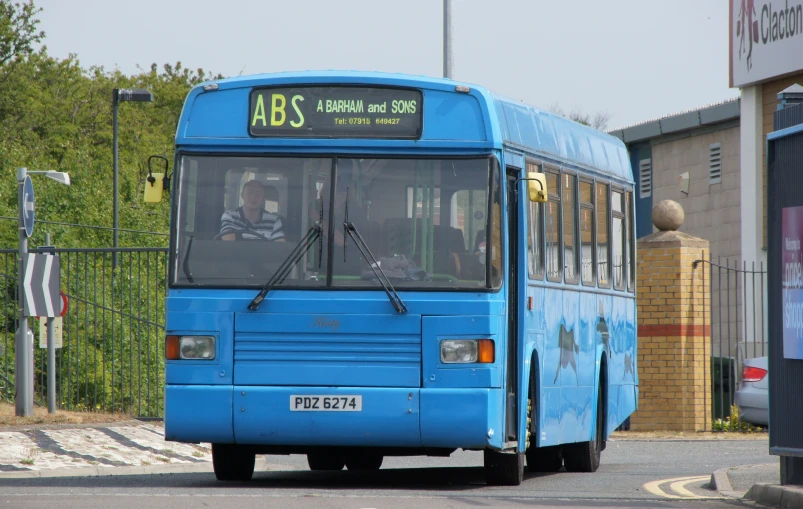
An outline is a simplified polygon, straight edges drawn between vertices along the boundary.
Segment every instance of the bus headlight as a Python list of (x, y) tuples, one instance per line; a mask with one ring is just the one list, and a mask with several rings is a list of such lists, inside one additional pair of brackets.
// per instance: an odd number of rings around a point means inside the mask
[(493, 363), (495, 358), (494, 351), (494, 340), (486, 339), (481, 340), (442, 340), (440, 344), (440, 357), (442, 363)]
[(179, 336), (179, 354), (181, 359), (196, 359), (211, 360), (215, 358), (215, 338), (212, 336)]

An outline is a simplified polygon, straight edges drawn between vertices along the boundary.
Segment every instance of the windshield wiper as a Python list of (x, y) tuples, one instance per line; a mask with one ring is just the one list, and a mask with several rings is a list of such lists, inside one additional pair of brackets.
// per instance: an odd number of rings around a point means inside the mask
[(344, 222), (344, 228), (346, 232), (354, 241), (362, 255), (379, 281), (394, 308), (398, 313), (402, 314), (408, 311), (406, 306), (399, 295), (393, 287), (389, 279), (382, 269), (379, 263), (373, 255), (353, 223), (349, 222)]
[(300, 259), (321, 236), (322, 227), (317, 223), (311, 227), (304, 237), (277, 269), (269, 280), (248, 306), (247, 310), (256, 311), (270, 290), (275, 286), (282, 283), (289, 274), (291, 270)]
[(183, 272), (189, 283), (193, 283), (194, 281), (189, 266), (189, 257), (192, 247), (194, 239), (194, 236), (190, 236), (187, 248), (183, 261), (182, 266)]

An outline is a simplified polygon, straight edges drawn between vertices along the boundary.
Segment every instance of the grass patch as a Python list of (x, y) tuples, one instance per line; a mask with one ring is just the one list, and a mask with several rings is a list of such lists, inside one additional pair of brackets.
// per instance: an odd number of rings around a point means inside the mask
[(170, 463), (170, 459), (166, 457), (161, 456), (157, 456), (156, 459), (165, 463)]
[(29, 465), (29, 466), (34, 464), (34, 460), (30, 458), (27, 458), (20, 460), (20, 464), (21, 463), (25, 465)]
[(49, 414), (46, 408), (38, 407), (34, 406), (34, 415), (26, 417), (19, 417), (15, 415), (15, 405), (4, 402), (0, 402), (0, 427), (7, 426), (24, 426), (34, 424), (92, 424), (107, 423), (131, 420), (132, 416), (128, 414), (109, 414), (90, 412), (75, 412), (58, 410), (55, 414)]
[(200, 452), (196, 451), (193, 451), (192, 456), (197, 458), (201, 458), (204, 457), (204, 454)]

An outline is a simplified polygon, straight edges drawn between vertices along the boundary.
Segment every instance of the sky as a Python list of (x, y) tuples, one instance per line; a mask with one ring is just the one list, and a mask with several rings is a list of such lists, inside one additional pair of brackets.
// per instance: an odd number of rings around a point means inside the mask
[[(610, 115), (609, 130), (737, 97), (738, 90), (728, 88), (728, 2), (719, 0), (452, 0), (453, 79), (483, 86), (499, 94), (544, 108)], [(232, 76), (284, 71), (333, 69), (398, 72), (437, 77), (443, 76), (443, 0), (126, 0), (33, 0), (43, 11), (39, 16), (50, 56), (63, 58), (76, 53), (83, 67), (100, 66), (132, 74), (151, 65), (181, 62), (183, 66)]]

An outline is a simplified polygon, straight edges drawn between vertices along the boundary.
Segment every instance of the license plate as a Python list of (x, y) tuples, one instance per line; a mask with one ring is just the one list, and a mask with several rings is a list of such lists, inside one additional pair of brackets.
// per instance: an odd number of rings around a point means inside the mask
[(335, 396), (313, 395), (290, 395), (290, 411), (335, 411), (358, 412), (362, 410), (362, 401), (361, 396), (357, 395)]

